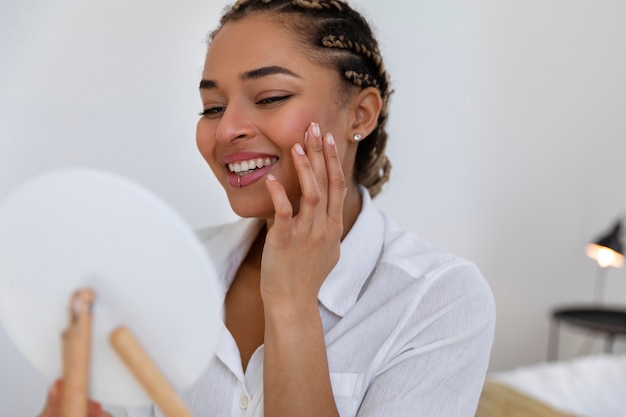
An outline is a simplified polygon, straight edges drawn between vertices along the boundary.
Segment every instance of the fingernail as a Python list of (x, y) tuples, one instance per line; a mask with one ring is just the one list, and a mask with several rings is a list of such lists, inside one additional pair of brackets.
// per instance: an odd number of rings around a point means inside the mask
[(275, 181), (276, 179), (276, 177), (272, 174), (268, 174), (267, 177), (267, 179), (271, 181)]
[(304, 149), (302, 147), (298, 142), (295, 146), (295, 149), (297, 153), (301, 155), (305, 155)]
[(60, 380), (56, 380), (52, 385), (49, 390), (48, 393), (49, 399), (52, 401), (56, 401), (59, 396), (59, 394), (61, 382)]
[(101, 405), (102, 404), (89, 400), (87, 410), (87, 415), (91, 417), (102, 417), (105, 415)]
[(75, 298), (73, 303), (72, 304), (72, 313), (77, 316), (78, 315), (82, 312), (83, 302), (83, 300), (79, 298)]
[(88, 409), (89, 413), (88, 413), (91, 417), (91, 415), (98, 416), (102, 416), (102, 407), (100, 403), (90, 400), (89, 399), (88, 405)]
[(331, 133), (327, 133), (325, 139), (326, 137), (326, 142), (330, 145), (334, 145), (335, 143), (333, 135)]
[(311, 125), (313, 133), (318, 137), (321, 135), (320, 130), (319, 124), (314, 122)]

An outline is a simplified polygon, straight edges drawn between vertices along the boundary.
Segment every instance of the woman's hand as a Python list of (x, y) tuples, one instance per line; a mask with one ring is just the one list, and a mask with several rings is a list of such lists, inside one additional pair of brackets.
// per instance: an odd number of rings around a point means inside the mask
[[(58, 379), (49, 390), (45, 406), (43, 410), (38, 417), (66, 417), (61, 415), (61, 403), (63, 387), (63, 383), (61, 379)], [(86, 417), (112, 417), (110, 414), (103, 410), (100, 404), (94, 401), (89, 400), (88, 403)]]
[(294, 217), (292, 205), (282, 185), (273, 176), (268, 176), (267, 184), (275, 209), (274, 221), (267, 231), (261, 265), (261, 294), (263, 298), (265, 321), (264, 346), (264, 411), (266, 417), (281, 416), (338, 416), (330, 379), (323, 328), (318, 308), (318, 294), (322, 284), (339, 259), (340, 243), (343, 233), (343, 214), (344, 200), (347, 192), (345, 179), (334, 138), (328, 133), (322, 139), (318, 124), (310, 124), (305, 137), (306, 152), (299, 143), (291, 151), (302, 191), (298, 212)]
[(56, 380), (49, 391), (44, 409), (38, 417), (112, 417), (109, 413), (103, 411), (99, 403), (87, 399), (88, 387), (89, 360), (91, 340), (92, 316), (92, 306), (96, 297), (91, 289), (79, 289), (72, 294), (69, 307), (70, 313), (70, 319), (67, 327), (62, 335), (63, 367), (63, 379)]
[(298, 142), (291, 150), (293, 159), (298, 175), (302, 193), (298, 212), (294, 217), (292, 205), (282, 185), (273, 176), (269, 175), (266, 182), (275, 208), (274, 224), (268, 230), (263, 252), (261, 272), (261, 292), (266, 308), (268, 303), (305, 303), (316, 306), (319, 290), (324, 280), (338, 261), (343, 230), (343, 207), (346, 194), (346, 184), (341, 163), (333, 137), (329, 132), (322, 138), (318, 123), (311, 123), (305, 135), (305, 150)]

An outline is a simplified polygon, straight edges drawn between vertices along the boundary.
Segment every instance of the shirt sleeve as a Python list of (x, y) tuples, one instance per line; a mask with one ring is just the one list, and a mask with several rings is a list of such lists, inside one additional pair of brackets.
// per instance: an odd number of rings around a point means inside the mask
[(476, 267), (468, 263), (433, 278), (428, 290), (421, 297), (389, 355), (368, 387), (357, 417), (470, 417), (474, 416), (489, 361), (495, 322), (495, 308), (492, 294), (484, 279)]

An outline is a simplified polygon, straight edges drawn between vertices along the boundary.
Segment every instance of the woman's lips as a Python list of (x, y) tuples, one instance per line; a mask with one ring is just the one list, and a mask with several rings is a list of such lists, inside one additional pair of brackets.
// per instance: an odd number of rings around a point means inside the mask
[(224, 156), (223, 161), (227, 169), (227, 180), (230, 186), (237, 188), (244, 187), (257, 181), (268, 173), (273, 165), (278, 161), (278, 157), (266, 154), (244, 153), (240, 153)]

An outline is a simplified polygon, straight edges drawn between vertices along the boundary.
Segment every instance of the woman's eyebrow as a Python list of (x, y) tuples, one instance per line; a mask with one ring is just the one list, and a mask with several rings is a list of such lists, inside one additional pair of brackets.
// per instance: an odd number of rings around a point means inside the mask
[(267, 66), (251, 70), (243, 73), (240, 78), (245, 81), (248, 80), (257, 79), (265, 76), (279, 74), (283, 74), (288, 75), (299, 78), (303, 78), (302, 77), (289, 69), (279, 66)]
[(202, 79), (200, 82), (199, 87), (201, 89), (213, 89), (217, 88), (217, 84), (215, 81), (206, 79)]
[[(258, 79), (266, 76), (278, 74), (283, 74), (298, 78), (302, 78), (301, 76), (287, 68), (279, 66), (265, 66), (267, 67), (262, 67), (245, 72), (241, 74), (240, 79), (244, 81)], [(213, 80), (207, 79), (201, 79), (199, 87), (201, 89), (213, 89), (217, 88), (217, 82)]]

